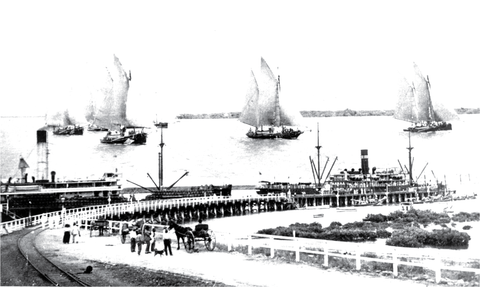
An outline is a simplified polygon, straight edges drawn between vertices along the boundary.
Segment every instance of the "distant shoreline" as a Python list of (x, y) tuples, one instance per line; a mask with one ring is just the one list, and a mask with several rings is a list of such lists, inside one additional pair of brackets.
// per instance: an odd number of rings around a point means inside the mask
[[(346, 110), (332, 111), (299, 111), (303, 117), (347, 117), (370, 116), (394, 116), (394, 110), (358, 110), (344, 109)], [(228, 112), (226, 113), (221, 113), (199, 114), (181, 114), (176, 117), (178, 119), (218, 119), (239, 118), (241, 112)], [(460, 108), (454, 110), (459, 114), (480, 114), (480, 108)]]
[[(394, 116), (394, 110), (352, 110), (348, 108), (344, 110), (332, 111), (299, 111), (303, 117), (348, 117), (371, 116)], [(195, 114), (185, 113), (177, 115), (175, 119), (229, 119), (227, 118), (235, 119), (240, 117), (241, 112), (226, 112), (224, 113), (211, 113)], [(480, 108), (460, 108), (454, 109), (457, 114), (480, 114)], [(44, 118), (46, 115), (25, 115), (19, 116), (14, 115), (6, 116), (2, 115), (0, 118)]]

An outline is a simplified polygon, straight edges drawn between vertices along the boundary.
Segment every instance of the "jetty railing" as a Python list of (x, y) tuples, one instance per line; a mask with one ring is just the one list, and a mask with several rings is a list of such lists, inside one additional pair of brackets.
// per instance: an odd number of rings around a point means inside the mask
[[(480, 257), (472, 257), (477, 254), (462, 255), (456, 250), (421, 248), (409, 248), (347, 242), (281, 236), (258, 234), (251, 234), (247, 235), (216, 232), (217, 243), (222, 243), (226, 245), (229, 252), (242, 247), (246, 246), (248, 255), (252, 255), (254, 248), (263, 248), (271, 259), (275, 257), (275, 252), (280, 250), (293, 252), (295, 255), (295, 261), (301, 261), (301, 254), (309, 256), (314, 255), (323, 255), (323, 267), (329, 267), (329, 259), (336, 257), (351, 259), (355, 262), (355, 270), (361, 270), (362, 262), (369, 261), (375, 262), (392, 263), (392, 275), (397, 278), (399, 271), (399, 266), (402, 265), (422, 267), (431, 270), (435, 273), (435, 280), (438, 284), (442, 279), (441, 270), (446, 270), (466, 272), (472, 272), (479, 276), (480, 272)], [(464, 265), (470, 265), (477, 268), (467, 267)]]
[(32, 226), (42, 224), (42, 228), (58, 228), (62, 227), (69, 222), (77, 222), (87, 228), (91, 225), (82, 221), (89, 219), (92, 220), (107, 216), (117, 216), (128, 213), (133, 213), (146, 211), (159, 210), (176, 207), (182, 207), (194, 206), (198, 204), (216, 204), (228, 202), (255, 200), (281, 200), (286, 198), (282, 195), (247, 195), (243, 196), (214, 196), (185, 198), (165, 199), (146, 201), (134, 201), (102, 205), (88, 206), (46, 213), (0, 223), (0, 234), (6, 234)]

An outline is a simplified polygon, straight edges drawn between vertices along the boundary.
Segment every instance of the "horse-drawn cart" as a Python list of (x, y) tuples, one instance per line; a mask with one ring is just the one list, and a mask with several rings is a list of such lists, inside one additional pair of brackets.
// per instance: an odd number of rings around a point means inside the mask
[[(183, 227), (173, 222), (170, 222), (170, 229), (174, 229), (177, 236), (178, 245), (180, 242), (180, 238), (183, 241), (185, 248), (188, 253), (192, 253), (199, 250), (195, 246), (195, 242), (202, 242), (203, 240), (205, 246), (207, 250), (212, 251), (216, 248), (216, 238), (215, 234), (212, 230), (208, 229), (208, 225), (203, 224), (201, 228), (196, 227), (194, 231), (189, 227)], [(177, 248), (179, 249), (180, 244)], [(186, 237), (186, 243), (185, 239)]]
[(213, 231), (211, 230), (202, 230), (202, 232), (189, 231), (186, 236), (187, 240), (187, 244), (186, 249), (188, 253), (191, 253), (197, 250), (195, 247), (195, 242), (199, 242), (203, 241), (206, 249), (210, 251), (214, 250), (216, 246), (216, 237)]

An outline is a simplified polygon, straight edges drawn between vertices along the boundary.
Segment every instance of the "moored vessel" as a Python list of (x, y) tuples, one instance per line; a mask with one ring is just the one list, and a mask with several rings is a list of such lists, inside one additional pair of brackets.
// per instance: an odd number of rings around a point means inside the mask
[(120, 176), (117, 172), (108, 172), (96, 179), (57, 180), (55, 171), (49, 172), (48, 159), (48, 143), (47, 139), (48, 135), (45, 129), (37, 130), (37, 172), (36, 177), (32, 176), (30, 182), (26, 171), (29, 166), (23, 158), (20, 161), (19, 168), (21, 172), (21, 177), (15, 179), (11, 177), (5, 182), (1, 182), (0, 187), (0, 192), (3, 209), (19, 216), (25, 216), (50, 211), (60, 210), (63, 208), (73, 208), (92, 205), (113, 203), (127, 201), (121, 194), (122, 188)]

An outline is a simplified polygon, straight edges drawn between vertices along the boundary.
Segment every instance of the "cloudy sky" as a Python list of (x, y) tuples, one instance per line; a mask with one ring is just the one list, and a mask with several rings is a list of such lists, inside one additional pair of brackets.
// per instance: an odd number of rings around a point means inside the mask
[(401, 79), (410, 73), (414, 62), (430, 78), (433, 96), (455, 107), (480, 107), (480, 54), (478, 1), (251, 1), (0, 1), (1, 43), (0, 47), (1, 115), (44, 114), (47, 109), (77, 102), (90, 95), (104, 76), (105, 66), (112, 64), (114, 54), (119, 58), (125, 70), (132, 73), (128, 112), (149, 115), (173, 113), (203, 113), (241, 111), (251, 69), (258, 69), (262, 56), (275, 73), (281, 75), (283, 96), (293, 99), (300, 110), (374, 109), (394, 109)]

